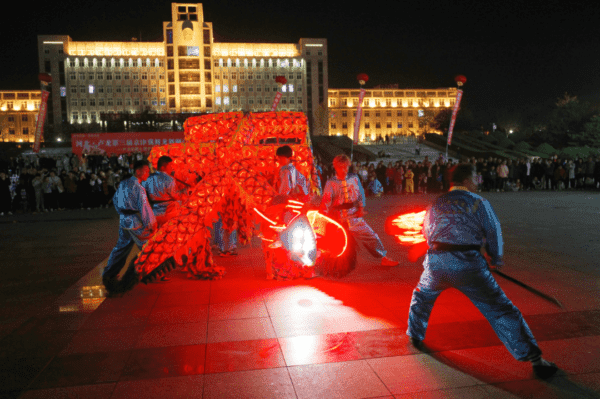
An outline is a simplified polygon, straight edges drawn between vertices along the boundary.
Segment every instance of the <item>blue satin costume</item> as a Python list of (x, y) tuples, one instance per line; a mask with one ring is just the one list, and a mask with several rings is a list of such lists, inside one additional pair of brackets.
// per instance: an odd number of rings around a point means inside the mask
[[(309, 195), (309, 184), (305, 176), (298, 171), (292, 163), (289, 163), (281, 167), (279, 171), (279, 177), (277, 183), (277, 190), (279, 195), (294, 199), (299, 199), (298, 196), (305, 197)], [(290, 211), (286, 211), (283, 216), (283, 221), (287, 224), (297, 215)]]
[(127, 259), (129, 252), (135, 243), (140, 249), (151, 236), (156, 229), (156, 218), (149, 204), (147, 195), (145, 190), (136, 177), (132, 177), (121, 182), (116, 192), (113, 197), (113, 202), (119, 215), (119, 236), (118, 241), (111, 253), (102, 275), (105, 282), (115, 277), (123, 267)]
[(513, 305), (494, 279), (486, 260), (479, 250), (455, 251), (441, 251), (432, 249), (435, 243), (485, 246), (487, 252), (490, 256), (492, 265), (501, 266), (503, 253), (502, 235), (499, 221), (489, 202), (480, 196), (464, 189), (455, 187), (449, 192), (438, 197), (426, 212), (423, 229), (424, 235), (430, 247), (423, 263), (424, 269), (419, 282), (413, 293), (409, 314), (407, 335), (418, 340), (424, 340), (431, 311), (438, 296), (445, 288), (455, 288), (465, 294), (487, 319), (499, 338), (517, 360), (526, 361), (542, 353), (532, 333), (517, 307)]
[(306, 177), (299, 172), (291, 162), (289, 164), (282, 166), (279, 171), (278, 192), (279, 194), (288, 196), (293, 195), (296, 190), (305, 196), (309, 194), (309, 185)]
[[(365, 194), (361, 183), (358, 176), (350, 173), (344, 181), (340, 181), (335, 175), (328, 179), (326, 183), (323, 195), (322, 204), (327, 213), (331, 213), (331, 208), (338, 205), (349, 202), (353, 202), (357, 204), (361, 203), (363, 209), (365, 205)], [(387, 252), (378, 236), (366, 222), (363, 218), (354, 216), (358, 210), (358, 205), (347, 210), (341, 211), (340, 217), (348, 222), (348, 227), (351, 233), (357, 242), (361, 242), (372, 255), (377, 258), (382, 258), (386, 256)]]
[(142, 184), (148, 196), (153, 211), (156, 218), (163, 218), (167, 213), (167, 209), (169, 205), (175, 203), (180, 198), (181, 194), (177, 191), (177, 187), (174, 179), (167, 174), (161, 171), (157, 171), (150, 175)]

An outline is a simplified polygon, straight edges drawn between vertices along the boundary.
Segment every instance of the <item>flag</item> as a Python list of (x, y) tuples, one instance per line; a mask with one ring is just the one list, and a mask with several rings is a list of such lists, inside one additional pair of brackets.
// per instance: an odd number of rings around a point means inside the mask
[(45, 90), (42, 90), (42, 95), (39, 113), (36, 126), (34, 147), (33, 148), (33, 152), (38, 153), (40, 149), (40, 144), (43, 133), (43, 128), (46, 115), (47, 107), (47, 103), (49, 92)]
[(450, 125), (448, 133), (448, 137), (447, 144), (450, 145), (451, 143), (452, 135), (455, 122), (460, 103), (462, 97), (463, 91), (459, 89), (457, 92), (457, 96), (456, 103), (455, 103), (453, 111)]
[(360, 123), (362, 110), (362, 102), (366, 92), (366, 90), (362, 88), (361, 87), (358, 103), (356, 120), (355, 121), (353, 140), (354, 144), (358, 144)]

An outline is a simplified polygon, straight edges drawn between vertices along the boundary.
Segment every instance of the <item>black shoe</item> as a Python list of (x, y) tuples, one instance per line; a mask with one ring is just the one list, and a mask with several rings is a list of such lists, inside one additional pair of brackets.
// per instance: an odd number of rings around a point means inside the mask
[(542, 379), (546, 379), (551, 377), (557, 372), (558, 368), (554, 363), (548, 361), (549, 365), (533, 365), (533, 369), (534, 373), (537, 377)]
[(412, 337), (409, 337), (409, 340), (413, 347), (420, 351), (423, 351), (424, 349), (423, 341), (416, 339)]

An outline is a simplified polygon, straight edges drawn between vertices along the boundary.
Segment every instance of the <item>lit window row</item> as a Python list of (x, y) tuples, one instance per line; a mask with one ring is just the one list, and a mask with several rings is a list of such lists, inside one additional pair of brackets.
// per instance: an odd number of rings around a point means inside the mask
[[(247, 99), (248, 104), (254, 104), (252, 103), (263, 104), (272, 104), (273, 98), (251, 97)], [(279, 104), (287, 104), (285, 103), (294, 104), (302, 104), (302, 98), (296, 98), (292, 97), (286, 98), (287, 97), (282, 97)], [(215, 100), (216, 105), (222, 105), (220, 104), (228, 105), (230, 102), (230, 97), (226, 96), (227, 97), (216, 97)], [(231, 100), (234, 105), (237, 105), (238, 97), (231, 97)], [(239, 98), (240, 104), (244, 104), (247, 98), (243, 97), (239, 97)]]
[(113, 58), (109, 59), (103, 58), (99, 60), (94, 57), (91, 61), (86, 58), (82, 59), (77, 58), (73, 59), (67, 58), (65, 61), (66, 66), (71, 68), (82, 67), (154, 67), (164, 67), (164, 62), (162, 59), (156, 58), (152, 60), (149, 58), (143, 60), (139, 58), (135, 60), (131, 58), (127, 60), (121, 58), (117, 60)]
[(159, 74), (144, 72), (135, 72), (131, 73), (127, 72), (120, 73), (122, 72), (105, 72), (107, 73), (100, 72), (96, 73), (90, 72), (87, 73), (83, 72), (78, 73), (72, 72), (68, 74), (71, 81), (78, 80), (105, 80), (109, 81), (116, 80), (136, 80), (146, 80), (156, 80), (157, 76), (159, 76), (159, 80), (164, 80), (164, 74)]
[(215, 60), (214, 65), (216, 67), (242, 67), (246, 68), (250, 67), (255, 68), (263, 68), (267, 67), (271, 68), (275, 67), (282, 68), (287, 68), (291, 67), (295, 68), (299, 68), (302, 66), (303, 60), (293, 59), (291, 61), (287, 59), (276, 59), (274, 60), (270, 58), (266, 60), (262, 58), (258, 61), (254, 58), (249, 61), (247, 58), (240, 60), (239, 58), (233, 59), (229, 58), (224, 60), (222, 57), (217, 60)]
[[(269, 81), (267, 80), (275, 79), (277, 75), (275, 74), (272, 75), (267, 73), (264, 74), (260, 73), (252, 73), (250, 72), (247, 74), (243, 72), (239, 72), (239, 80), (259, 80), (263, 79)], [(227, 72), (222, 74), (216, 72), (214, 76), (216, 80), (225, 79), (238, 80), (238, 72), (232, 72), (230, 76)], [(288, 73), (287, 76), (288, 80), (292, 80), (295, 78), (298, 80), (302, 80), (302, 73)]]
[[(125, 105), (129, 106), (134, 105), (140, 105), (140, 102), (142, 102), (146, 105), (148, 105), (150, 100), (153, 105), (157, 105), (159, 101), (157, 98), (148, 99), (132, 98), (114, 98), (116, 99), (108, 98), (99, 98), (97, 99), (73, 99), (69, 102), (71, 107), (82, 107), (111, 106), (115, 105), (120, 106)], [(161, 106), (162, 104), (165, 100), (161, 98)], [(156, 102), (157, 104), (153, 104)]]

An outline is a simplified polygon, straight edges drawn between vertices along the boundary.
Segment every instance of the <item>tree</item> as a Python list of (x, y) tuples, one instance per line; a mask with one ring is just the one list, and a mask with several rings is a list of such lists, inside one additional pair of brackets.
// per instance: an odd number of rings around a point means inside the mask
[(600, 115), (595, 115), (584, 125), (582, 133), (575, 134), (571, 137), (575, 138), (580, 144), (587, 145), (593, 147), (600, 147)]
[(578, 100), (576, 96), (571, 96), (566, 94), (556, 102), (555, 107), (550, 115), (546, 130), (541, 130), (538, 134), (539, 138), (557, 148), (561, 148), (567, 146), (569, 142), (582, 139), (581, 132), (584, 132), (584, 125), (591, 119), (595, 112), (594, 107), (590, 104), (586, 102)]

